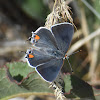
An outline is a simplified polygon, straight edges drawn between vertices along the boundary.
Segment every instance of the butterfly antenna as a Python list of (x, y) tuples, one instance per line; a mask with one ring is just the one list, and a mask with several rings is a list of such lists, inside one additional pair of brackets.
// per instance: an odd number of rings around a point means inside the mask
[(71, 70), (71, 73), (73, 73), (73, 70), (71, 65), (69, 61), (69, 57), (67, 57), (67, 60)]
[(70, 56), (79, 52), (83, 50), (78, 50), (80, 51), (77, 51), (67, 56), (67, 55), (63, 58), (66, 59), (67, 59), (69, 65), (71, 70), (71, 73), (73, 73), (73, 70), (71, 65), (69, 61), (69, 56)]
[[(25, 41), (31, 41), (32, 36), (30, 37)], [(34, 34), (33, 30), (31, 33)]]
[(33, 37), (29, 37), (29, 38), (25, 40), (27, 41), (31, 41), (31, 38)]
[(21, 53), (28, 54), (24, 51), (18, 51)]

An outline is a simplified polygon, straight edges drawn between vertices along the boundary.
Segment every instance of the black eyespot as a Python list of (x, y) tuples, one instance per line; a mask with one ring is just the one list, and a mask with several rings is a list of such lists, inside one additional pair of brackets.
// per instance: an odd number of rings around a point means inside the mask
[(29, 51), (29, 55), (31, 52), (32, 51)]

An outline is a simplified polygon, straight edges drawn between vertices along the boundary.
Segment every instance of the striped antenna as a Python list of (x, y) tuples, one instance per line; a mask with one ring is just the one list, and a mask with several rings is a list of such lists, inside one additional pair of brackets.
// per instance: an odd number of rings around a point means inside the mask
[(69, 65), (71, 70), (71, 74), (72, 73), (74, 72), (71, 65), (69, 61), (69, 57), (70, 56), (77, 53), (83, 50), (78, 50), (80, 51), (77, 51), (71, 54), (68, 56), (66, 54), (64, 58), (65, 59), (67, 59)]

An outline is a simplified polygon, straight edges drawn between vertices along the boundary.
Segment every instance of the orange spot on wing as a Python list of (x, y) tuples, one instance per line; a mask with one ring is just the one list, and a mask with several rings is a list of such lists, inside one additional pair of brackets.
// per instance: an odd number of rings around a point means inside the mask
[(33, 58), (35, 56), (31, 54), (28, 55), (29, 58)]
[(41, 38), (37, 35), (35, 35), (35, 39), (38, 40)]

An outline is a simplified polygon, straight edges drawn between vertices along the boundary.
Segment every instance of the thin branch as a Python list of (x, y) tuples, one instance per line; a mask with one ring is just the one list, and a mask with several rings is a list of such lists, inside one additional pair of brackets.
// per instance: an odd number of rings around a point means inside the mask
[[(85, 37), (89, 36), (89, 31), (86, 17), (85, 12), (83, 6), (79, 9), (81, 9), (81, 20), (82, 32), (84, 36)], [(88, 51), (89, 59), (91, 59), (91, 44), (89, 40), (86, 44), (87, 49)]]
[(3, 45), (1, 49), (0, 47), (0, 56), (2, 56), (10, 52), (22, 51), (26, 51), (24, 50), (26, 49), (30, 46), (29, 45), (26, 41), (25, 43), (25, 40), (17, 40), (13, 41), (2, 42), (4, 43), (1, 42), (0, 45), (4, 44)]
[(81, 34), (82, 36), (82, 30), (81, 29), (77, 30), (74, 34), (73, 39), (75, 39), (79, 37)]
[(97, 16), (99, 20), (100, 19), (100, 15), (89, 3), (85, 0), (80, 0), (93, 12), (96, 16), (96, 18)]
[(97, 62), (98, 58), (97, 60), (98, 56), (97, 58), (99, 51), (98, 53), (99, 47), (99, 40), (100, 38), (98, 37), (96, 37), (93, 43), (93, 48), (91, 58), (91, 62), (90, 66), (91, 66), (89, 70), (89, 77), (91, 78), (91, 82), (92, 80), (93, 82), (96, 77), (95, 71), (96, 69)]
[(100, 34), (100, 28), (98, 29), (94, 32), (92, 33), (87, 37), (78, 41), (77, 43), (73, 44), (67, 54), (68, 56), (78, 49), (86, 43), (97, 36), (99, 36)]
[(73, 21), (73, 20), (69, 12), (70, 9), (69, 6), (67, 6), (65, 1), (63, 0), (55, 0), (54, 7), (53, 6), (53, 11), (47, 16), (46, 20), (45, 27), (50, 28), (52, 25), (63, 22), (67, 22), (69, 20), (74, 26)]

